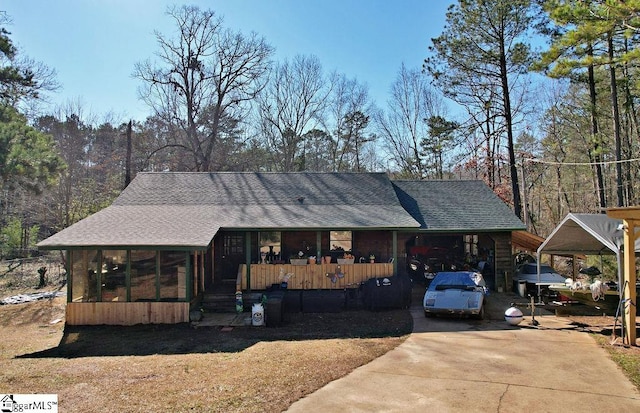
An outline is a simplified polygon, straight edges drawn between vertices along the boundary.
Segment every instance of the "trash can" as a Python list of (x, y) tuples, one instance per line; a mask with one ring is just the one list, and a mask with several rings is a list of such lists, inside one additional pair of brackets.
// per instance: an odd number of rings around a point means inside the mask
[(372, 310), (376, 310), (398, 308), (408, 308), (411, 304), (412, 286), (411, 279), (407, 276), (394, 276), (390, 277), (373, 278), (366, 281), (363, 286), (363, 301), (365, 308)]
[(283, 303), (284, 293), (273, 293), (267, 296), (265, 312), (266, 318), (266, 323), (267, 327), (276, 327), (282, 325), (283, 321), (283, 317), (284, 309)]
[(302, 307), (301, 290), (286, 290), (284, 295), (283, 302), (284, 311), (288, 313), (297, 313), (301, 312)]
[(526, 281), (519, 281), (518, 284), (518, 292), (521, 297), (526, 297), (527, 295), (527, 285)]

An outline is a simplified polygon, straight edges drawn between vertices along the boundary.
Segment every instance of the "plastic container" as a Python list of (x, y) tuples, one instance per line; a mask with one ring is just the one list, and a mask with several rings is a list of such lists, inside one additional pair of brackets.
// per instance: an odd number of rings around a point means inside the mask
[(270, 296), (267, 300), (265, 309), (266, 317), (266, 327), (276, 327), (282, 325), (283, 319), (283, 299), (284, 295), (278, 295), (274, 296)]
[(523, 320), (523, 314), (521, 310), (515, 307), (511, 307), (505, 311), (505, 321), (510, 325), (514, 326), (520, 324)]
[(235, 295), (236, 310), (238, 313), (242, 313), (244, 310), (243, 300), (242, 293), (241, 291), (237, 291)]
[(521, 298), (522, 297), (526, 297), (527, 295), (527, 285), (526, 281), (519, 281), (518, 286), (518, 292)]
[(264, 308), (262, 304), (260, 303), (254, 303), (252, 307), (252, 325), (255, 326), (263, 326), (264, 324)]

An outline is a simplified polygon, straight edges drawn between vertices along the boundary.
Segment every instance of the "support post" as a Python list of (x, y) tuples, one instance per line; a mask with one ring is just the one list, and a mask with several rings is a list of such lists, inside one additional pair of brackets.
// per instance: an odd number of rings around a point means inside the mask
[(635, 346), (637, 337), (636, 332), (636, 306), (637, 302), (636, 285), (636, 277), (635, 242), (637, 238), (635, 225), (635, 221), (624, 219), (624, 297), (626, 300), (624, 304), (624, 310), (625, 318), (624, 320), (627, 337), (626, 344)]
[(392, 231), (392, 246), (393, 268), (393, 273), (394, 275), (398, 275), (397, 269), (398, 263), (398, 250), (397, 243), (398, 239), (397, 238), (397, 231)]
[(247, 287), (250, 292), (251, 290), (251, 273), (250, 269), (251, 265), (251, 233), (246, 231), (245, 236), (245, 253), (246, 273)]
[(612, 218), (621, 219), (623, 224), (623, 231), (624, 253), (623, 259), (624, 265), (624, 271), (620, 286), (623, 290), (624, 307), (623, 312), (624, 317), (623, 324), (625, 329), (627, 340), (623, 335), (623, 342), (636, 347), (637, 336), (636, 329), (637, 303), (636, 282), (637, 278), (636, 271), (636, 248), (635, 243), (638, 238), (636, 230), (640, 223), (640, 207), (639, 206), (628, 207), (608, 208), (607, 215)]

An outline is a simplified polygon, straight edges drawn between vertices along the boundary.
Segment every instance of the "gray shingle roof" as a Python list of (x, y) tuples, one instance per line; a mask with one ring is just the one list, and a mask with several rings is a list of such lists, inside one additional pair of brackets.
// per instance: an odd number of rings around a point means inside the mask
[(140, 173), (111, 206), (69, 227), (38, 244), (40, 248), (55, 249), (79, 247), (139, 246), (162, 247), (206, 248), (220, 228), (233, 229), (323, 229), (418, 229), (433, 231), (504, 231), (524, 229), (524, 225), (502, 201), (481, 181), (391, 181), (382, 173)]
[(463, 180), (413, 181), (395, 180), (393, 184), (399, 199), (404, 208), (421, 224), (421, 229), (433, 231), (501, 231), (524, 230), (525, 226), (509, 207), (482, 181)]
[(110, 207), (81, 221), (40, 243), (38, 247), (51, 249), (64, 247), (108, 245), (139, 246), (183, 246), (206, 247), (220, 228), (235, 229), (344, 229), (418, 228), (419, 224), (400, 204), (392, 184), (384, 173), (140, 173)]
[(105, 247), (168, 246), (183, 248), (205, 248), (211, 241), (219, 228), (216, 224), (216, 211), (202, 206), (171, 206), (167, 205), (159, 206), (155, 205), (143, 206), (122, 206), (112, 205), (76, 223), (39, 243), (38, 247), (46, 249), (57, 249), (79, 247)]
[[(219, 173), (140, 173), (115, 201), (114, 205), (211, 205), (234, 206), (259, 205), (322, 205), (326, 206), (341, 205), (399, 205), (395, 192), (385, 173), (287, 173), (221, 172)], [(305, 198), (302, 203), (297, 199), (301, 197)]]

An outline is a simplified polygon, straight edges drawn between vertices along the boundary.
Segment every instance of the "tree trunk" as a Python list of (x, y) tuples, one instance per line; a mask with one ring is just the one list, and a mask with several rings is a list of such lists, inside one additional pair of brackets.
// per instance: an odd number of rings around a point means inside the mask
[(501, 43), (500, 65), (501, 81), (504, 109), (504, 114), (507, 131), (507, 135), (511, 184), (512, 188), (513, 196), (514, 212), (517, 217), (523, 219), (522, 212), (521, 197), (520, 193), (514, 146), (513, 130), (509, 88), (508, 79), (508, 74), (506, 64), (506, 57), (504, 49), (504, 43)]
[(621, 146), (620, 121), (617, 90), (617, 83), (614, 61), (614, 50), (612, 33), (608, 33), (608, 40), (609, 66), (611, 89), (611, 99), (613, 123), (613, 128), (615, 140), (616, 179), (617, 195), (617, 206), (620, 207), (624, 206), (624, 197), (622, 175), (621, 154)]
[[(589, 151), (592, 155), (590, 161), (595, 162), (595, 169), (597, 181), (597, 185), (596, 189), (598, 194), (599, 202), (601, 213), (605, 213), (606, 203), (606, 199), (604, 185), (604, 181), (602, 169), (602, 163), (600, 141), (598, 134), (597, 103), (597, 97), (595, 85), (595, 78), (593, 65), (589, 65), (588, 70), (588, 77), (590, 100), (591, 105), (590, 110), (593, 152)], [(590, 46), (587, 53), (592, 57), (593, 52)]]

